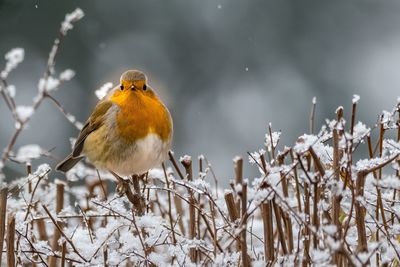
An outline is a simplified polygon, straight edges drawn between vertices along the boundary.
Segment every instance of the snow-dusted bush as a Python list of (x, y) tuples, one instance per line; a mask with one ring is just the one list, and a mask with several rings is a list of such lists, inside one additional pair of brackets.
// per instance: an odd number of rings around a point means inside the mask
[[(0, 158), (0, 171), (11, 160), (27, 167), (27, 175), (4, 186), (0, 193), (0, 250), (2, 263), (26, 265), (34, 263), (38, 266), (59, 266), (66, 263), (76, 266), (207, 266), (323, 265), (355, 266), (388, 264), (395, 267), (399, 264), (400, 250), (400, 203), (399, 199), (400, 181), (400, 104), (390, 111), (384, 111), (375, 125), (371, 128), (356, 120), (356, 110), (360, 97), (354, 96), (348, 123), (344, 118), (344, 110), (339, 106), (334, 120), (328, 120), (318, 133), (313, 133), (315, 108), (317, 103), (314, 98), (309, 133), (300, 136), (294, 145), (279, 146), (281, 132), (274, 132), (270, 124), (266, 134), (264, 148), (249, 154), (249, 160), (261, 173), (251, 181), (243, 178), (243, 158), (234, 158), (235, 176), (229, 189), (222, 190), (216, 186), (218, 180), (204, 155), (198, 158), (199, 170), (193, 170), (191, 157), (183, 155), (178, 162), (172, 152), (166, 168), (153, 170), (141, 177), (133, 176), (124, 181), (123, 190), (116, 194), (112, 189), (116, 179), (108, 173), (98, 172), (88, 164), (80, 163), (67, 174), (65, 181), (52, 181), (47, 177), (52, 170), (49, 165), (31, 166), (32, 160), (51, 154), (38, 145), (30, 143), (16, 149), (16, 140), (43, 101), (52, 101), (78, 130), (82, 125), (53, 98), (50, 94), (75, 75), (74, 71), (68, 69), (57, 75), (54, 70), (55, 59), (61, 39), (84, 14), (79, 8), (66, 16), (49, 56), (47, 70), (39, 81), (37, 95), (30, 106), (22, 106), (15, 103), (16, 87), (7, 83), (8, 74), (24, 59), (24, 50), (16, 47), (5, 55), (5, 66), (0, 76), (0, 93), (15, 121), (15, 131)], [(101, 99), (111, 85), (107, 84), (95, 93)], [(361, 146), (367, 147), (368, 155), (355, 155)], [(377, 140), (371, 138), (372, 131), (377, 133)]]

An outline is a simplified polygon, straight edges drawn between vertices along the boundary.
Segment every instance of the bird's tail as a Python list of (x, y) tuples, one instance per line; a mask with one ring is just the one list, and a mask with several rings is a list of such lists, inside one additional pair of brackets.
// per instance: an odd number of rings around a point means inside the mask
[(56, 169), (57, 171), (66, 172), (68, 171), (78, 163), (83, 157), (81, 156), (77, 157), (73, 157), (71, 152), (71, 154), (69, 155), (56, 166)]

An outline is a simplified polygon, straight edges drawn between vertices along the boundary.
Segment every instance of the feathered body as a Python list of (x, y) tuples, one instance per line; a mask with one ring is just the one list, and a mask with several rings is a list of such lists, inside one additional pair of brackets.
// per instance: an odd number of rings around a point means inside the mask
[(102, 100), (96, 106), (77, 139), (72, 153), (62, 162), (57, 166), (57, 170), (67, 171), (85, 155), (97, 168), (109, 170), (121, 175), (142, 174), (164, 161), (170, 148), (173, 132), (172, 120), (169, 112), (152, 89), (147, 84), (143, 73), (136, 71), (128, 71), (122, 75), (120, 86), (115, 88)]

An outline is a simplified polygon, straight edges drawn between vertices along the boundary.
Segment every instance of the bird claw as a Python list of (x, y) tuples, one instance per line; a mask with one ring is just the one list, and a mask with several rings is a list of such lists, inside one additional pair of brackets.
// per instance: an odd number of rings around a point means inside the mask
[[(121, 197), (125, 195), (128, 199), (134, 206), (138, 214), (138, 215), (142, 215), (144, 213), (145, 205), (145, 200), (140, 191), (139, 178), (141, 176), (132, 176), (132, 181), (124, 179), (117, 174), (111, 171), (110, 172), (117, 180), (116, 192), (119, 197)], [(132, 192), (131, 186), (132, 186), (134, 190)]]
[(128, 185), (124, 182), (122, 182), (118, 181), (116, 187), (116, 189), (115, 189), (118, 196), (121, 197), (124, 195), (127, 190), (127, 186), (130, 186)]

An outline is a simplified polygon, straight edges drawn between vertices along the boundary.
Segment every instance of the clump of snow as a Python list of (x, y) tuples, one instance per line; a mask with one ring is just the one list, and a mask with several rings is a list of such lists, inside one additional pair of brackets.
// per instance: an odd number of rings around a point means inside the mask
[(9, 85), (6, 87), (6, 91), (7, 90), (10, 97), (13, 98), (15, 97), (16, 93), (16, 87), (13, 85)]
[(344, 107), (343, 109), (343, 106), (338, 106), (338, 107), (335, 111), (336, 114), (343, 111)]
[(254, 164), (255, 164), (260, 161), (260, 156), (265, 154), (265, 150), (263, 149), (258, 150), (260, 151), (256, 151), (249, 154), (252, 156), (249, 156), (249, 163)]
[(235, 266), (238, 261), (239, 261), (241, 254), (238, 252), (231, 253), (225, 252), (226, 253), (222, 253), (218, 254), (214, 262), (214, 265), (217, 266), (221, 267), (224, 266)]
[(241, 193), (243, 188), (242, 185), (243, 184), (238, 183), (237, 182), (234, 186), (236, 193)]
[(241, 157), (237, 155), (237, 157), (236, 155), (233, 159), (234, 164), (235, 163), (243, 159)]
[(210, 188), (211, 188), (210, 184), (203, 179), (201, 178), (197, 178), (199, 179), (196, 179), (192, 182), (191, 183), (194, 187), (204, 192), (210, 192)]
[(71, 114), (65, 114), (66, 118), (80, 130), (83, 128), (83, 124), (80, 122), (76, 120), (75, 116), (74, 116)]
[(312, 102), (314, 105), (317, 104), (317, 97), (314, 96), (312, 99)]
[(39, 176), (43, 176), (50, 172), (51, 170), (50, 166), (47, 164), (42, 164), (38, 166), (37, 169), (34, 173), (34, 175)]
[(158, 179), (162, 181), (166, 180), (165, 179), (165, 177), (164, 170), (160, 168), (154, 168), (150, 170), (149, 169), (148, 176), (154, 179)]
[(84, 17), (84, 13), (80, 8), (76, 8), (74, 11), (68, 14), (66, 14), (65, 18), (61, 25), (61, 31), (63, 35), (66, 35), (69, 30), (73, 29), (73, 23), (77, 21), (78, 21)]
[(321, 264), (326, 263), (330, 260), (330, 254), (329, 250), (319, 250), (315, 249), (311, 251), (310, 255), (313, 263), (317, 264)]
[(314, 135), (311, 135), (305, 134), (301, 136), (300, 136), (297, 141), (293, 149), (295, 152), (300, 154), (305, 152), (313, 145), (318, 141), (318, 137)]
[(0, 73), (0, 77), (3, 79), (6, 79), (10, 72), (14, 69), (23, 61), (25, 53), (23, 48), (14, 48), (5, 54), (6, 64), (6, 66), (4, 70)]
[(380, 180), (375, 180), (375, 184), (383, 188), (390, 189), (394, 189), (399, 190), (400, 188), (400, 181), (397, 176), (393, 176), (389, 175), (391, 176), (386, 176)]
[(60, 73), (59, 78), (60, 80), (64, 81), (68, 81), (72, 79), (75, 75), (75, 71), (74, 71), (70, 69), (68, 69), (64, 70), (64, 71)]
[(182, 156), (184, 157), (180, 157), (179, 161), (182, 162), (190, 162), (192, 160), (191, 156), (187, 155)]
[(28, 162), (33, 159), (39, 158), (43, 153), (44, 152), (42, 148), (39, 145), (35, 144), (29, 144), (31, 145), (27, 145), (20, 147), (17, 153), (16, 158), (19, 161), (24, 162)]
[(100, 88), (95, 91), (95, 96), (96, 94), (97, 98), (101, 100), (102, 99), (106, 96), (111, 89), (112, 89), (113, 85), (113, 84), (109, 82), (107, 83), (106, 83), (100, 87)]
[(265, 201), (271, 200), (274, 196), (274, 193), (271, 188), (266, 188), (268, 189), (261, 189), (257, 190), (255, 194), (251, 196), (249, 196), (253, 201), (255, 206), (259, 205)]
[(58, 87), (60, 84), (60, 80), (51, 76), (50, 76), (46, 78), (42, 78), (39, 80), (38, 89), (39, 87), (39, 92), (48, 92), (55, 91)]
[(18, 117), (21, 121), (25, 121), (27, 120), (33, 115), (34, 111), (33, 107), (29, 106), (25, 106), (21, 105), (16, 107), (16, 113)]
[(391, 112), (384, 110), (382, 113), (381, 118), (381, 122), (383, 125), (385, 129), (391, 128), (390, 127), (390, 125), (393, 120), (393, 114)]
[(366, 137), (369, 133), (372, 130), (366, 126), (366, 125), (359, 121), (354, 127), (353, 132), (353, 138), (354, 142), (358, 143), (362, 141), (364, 137)]
[(371, 159), (363, 159), (359, 160), (356, 164), (356, 170), (359, 171), (364, 171), (375, 167), (383, 163), (388, 159), (384, 158), (373, 158)]
[[(271, 151), (273, 146), (275, 148), (277, 145), (279, 141), (281, 134), (280, 130), (279, 132), (272, 132), (271, 134), (267, 133), (265, 136), (265, 145), (269, 152), (270, 151)], [(272, 135), (272, 139), (271, 137)]]
[(390, 154), (399, 154), (400, 152), (400, 143), (395, 141), (391, 139), (385, 139), (383, 142), (383, 149), (389, 153)]
[(328, 233), (327, 234), (332, 236), (336, 234), (337, 233), (337, 229), (336, 225), (335, 225), (329, 224), (331, 225), (325, 225), (322, 227), (324, 232)]
[(357, 104), (359, 102), (360, 98), (360, 96), (355, 94), (353, 96), (352, 102), (353, 104)]

